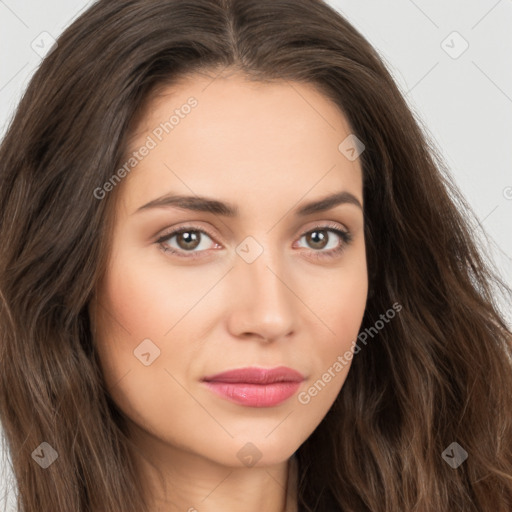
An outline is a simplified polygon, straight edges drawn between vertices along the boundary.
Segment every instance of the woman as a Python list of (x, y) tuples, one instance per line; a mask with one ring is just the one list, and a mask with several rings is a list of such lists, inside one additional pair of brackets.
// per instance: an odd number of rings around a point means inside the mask
[(235, 511), (506, 511), (512, 506), (512, 381), (510, 329), (500, 314), (495, 295), (501, 290), (510, 302), (510, 291), (477, 248), (471, 233), (471, 213), (374, 49), (343, 17), (319, 0), (174, 0), (100, 0), (66, 30), (33, 78), (0, 149), (1, 417), (23, 511)]

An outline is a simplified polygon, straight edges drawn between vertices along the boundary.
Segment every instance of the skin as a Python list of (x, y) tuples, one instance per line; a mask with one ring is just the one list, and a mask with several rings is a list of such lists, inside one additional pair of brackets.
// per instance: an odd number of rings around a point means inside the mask
[[(198, 74), (164, 89), (152, 99), (129, 139), (132, 151), (142, 146), (155, 128), (193, 95), (199, 103), (121, 182), (116, 210), (116, 222), (107, 271), (90, 306), (95, 332), (94, 336), (107, 388), (119, 408), (128, 416), (131, 435), (139, 450), (137, 456), (153, 501), (152, 510), (279, 512), (296, 510), (295, 490), (286, 497), (291, 456), (319, 425), (337, 396), (350, 368), (350, 361), (306, 404), (300, 403), (297, 394), (308, 390), (344, 352), (352, 350), (363, 318), (368, 288), (362, 208), (348, 203), (300, 218), (293, 213), (298, 207), (337, 191), (349, 191), (363, 204), (362, 173), (359, 159), (350, 162), (337, 147), (352, 131), (341, 111), (310, 84), (288, 83), (254, 83), (235, 73), (214, 78)], [(281, 365), (297, 369), (306, 377), (296, 394), (277, 406), (258, 408), (235, 404), (211, 392), (201, 381), (204, 376), (246, 366), (269, 368)], [(207, 196), (239, 206), (238, 218), (171, 207), (135, 211), (153, 199), (168, 193)], [(192, 249), (178, 236), (169, 236), (164, 243), (185, 255), (181, 257), (164, 252), (156, 240), (172, 229), (191, 225), (209, 231), (213, 236), (195, 232), (201, 244)], [(133, 354), (141, 342), (149, 337), (161, 354), (147, 367)], [(348, 245), (332, 231), (321, 231), (328, 242), (302, 235), (328, 223), (349, 231), (353, 238)], [(235, 250), (250, 235), (263, 251), (250, 265)], [(250, 441), (262, 456), (255, 465), (247, 466), (236, 454)], [(344, 244), (341, 254), (315, 259), (315, 254), (328, 251)], [(193, 252), (201, 254), (197, 259), (185, 258)]]

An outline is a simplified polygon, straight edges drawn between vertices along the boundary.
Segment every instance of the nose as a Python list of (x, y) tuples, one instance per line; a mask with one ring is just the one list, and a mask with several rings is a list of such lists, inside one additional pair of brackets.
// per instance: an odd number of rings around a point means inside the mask
[(250, 264), (242, 258), (237, 257), (234, 268), (230, 273), (230, 306), (228, 316), (228, 329), (233, 336), (240, 338), (254, 338), (269, 342), (284, 338), (293, 334), (300, 317), (298, 309), (301, 303), (294, 293), (291, 274), (283, 264), (284, 258), (275, 254), (271, 255), (269, 250), (265, 248), (261, 255)]

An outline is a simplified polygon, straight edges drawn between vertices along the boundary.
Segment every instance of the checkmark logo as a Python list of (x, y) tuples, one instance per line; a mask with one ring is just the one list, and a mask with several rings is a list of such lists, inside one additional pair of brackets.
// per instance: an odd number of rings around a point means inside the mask
[(347, 159), (351, 161), (355, 161), (365, 150), (365, 146), (363, 142), (354, 134), (350, 134), (339, 144), (338, 149)]
[(248, 442), (237, 452), (237, 456), (239, 459), (245, 466), (250, 467), (254, 466), (262, 456), (261, 452), (252, 442)]
[(445, 52), (449, 56), (453, 59), (457, 59), (469, 48), (469, 44), (467, 40), (457, 31), (452, 31), (441, 43), (441, 47)]
[(237, 246), (236, 251), (239, 256), (247, 263), (251, 263), (255, 261), (263, 252), (263, 248), (252, 236), (248, 236)]
[(149, 366), (160, 356), (161, 352), (158, 346), (150, 339), (146, 338), (135, 348), (133, 352), (136, 358), (145, 366)]
[(58, 457), (58, 453), (50, 444), (46, 442), (42, 442), (32, 453), (31, 455), (34, 461), (44, 469), (48, 468)]
[(31, 42), (31, 47), (36, 54), (42, 59), (43, 59), (56, 49), (58, 45), (55, 39), (52, 35), (47, 32), (42, 32)]
[(468, 453), (456, 442), (452, 442), (442, 453), (442, 458), (454, 469), (458, 468), (468, 457)]

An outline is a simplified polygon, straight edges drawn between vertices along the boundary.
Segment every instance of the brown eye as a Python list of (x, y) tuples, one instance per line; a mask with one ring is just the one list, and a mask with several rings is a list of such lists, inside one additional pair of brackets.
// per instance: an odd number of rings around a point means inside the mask
[[(351, 234), (347, 231), (339, 229), (336, 225), (328, 225), (326, 226), (318, 226), (307, 232), (302, 234), (301, 239), (305, 239), (308, 247), (312, 249), (313, 257), (318, 258), (330, 258), (340, 255), (347, 245), (349, 245), (353, 238)], [(331, 234), (337, 235), (334, 238)], [(335, 241), (337, 237), (339, 241)], [(328, 247), (330, 243), (332, 247)], [(328, 250), (325, 250), (327, 246)]]
[(199, 244), (200, 240), (200, 236), (197, 231), (187, 230), (174, 235), (176, 238), (177, 244), (181, 249), (188, 250), (192, 250), (196, 248)]
[[(157, 241), (163, 251), (171, 253), (181, 257), (193, 258), (201, 256), (201, 253), (208, 251), (208, 243), (204, 241), (210, 238), (211, 242), (210, 245), (215, 244), (212, 238), (207, 232), (202, 229), (194, 227), (184, 227), (170, 232), (164, 235), (160, 238)], [(175, 239), (174, 243), (169, 242)]]
[(326, 235), (327, 230), (315, 230), (305, 235), (306, 239), (311, 247), (315, 249), (323, 249), (327, 244), (330, 236)]

